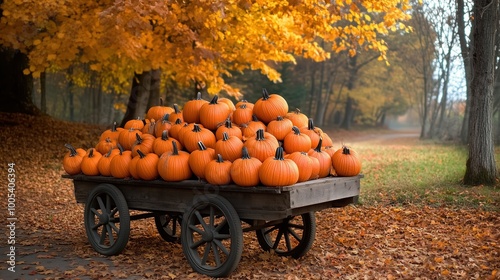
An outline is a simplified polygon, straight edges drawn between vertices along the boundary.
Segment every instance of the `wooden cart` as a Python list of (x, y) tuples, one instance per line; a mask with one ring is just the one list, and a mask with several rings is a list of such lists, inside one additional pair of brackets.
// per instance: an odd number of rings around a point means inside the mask
[[(76, 202), (85, 204), (84, 219), (87, 236), (92, 247), (98, 252), (105, 255), (119, 254), (125, 247), (129, 238), (131, 220), (154, 217), (156, 226), (162, 238), (170, 242), (180, 242), (187, 260), (195, 271), (213, 277), (223, 277), (231, 273), (237, 266), (241, 257), (243, 246), (243, 232), (255, 231), (260, 245), (264, 250), (273, 250), (280, 255), (298, 258), (304, 255), (311, 247), (315, 237), (316, 226), (314, 212), (327, 208), (340, 207), (356, 202), (359, 195), (361, 175), (353, 177), (329, 177), (300, 183), (290, 186), (273, 188), (261, 186), (248, 188), (234, 185), (216, 186), (195, 180), (188, 180), (176, 183), (166, 182), (161, 180), (149, 181), (113, 178), (100, 176), (64, 175), (63, 177), (73, 179)], [(143, 210), (141, 214), (131, 215), (129, 210)]]

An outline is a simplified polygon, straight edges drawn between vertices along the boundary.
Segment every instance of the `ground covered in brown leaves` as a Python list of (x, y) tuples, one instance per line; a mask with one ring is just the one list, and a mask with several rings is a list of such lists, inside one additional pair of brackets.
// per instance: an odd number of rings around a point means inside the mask
[[(74, 201), (72, 181), (60, 178), (64, 173), (61, 163), (65, 150), (62, 145), (67, 142), (77, 147), (87, 148), (94, 145), (98, 135), (104, 128), (55, 121), (47, 117), (33, 117), (11, 114), (0, 114), (0, 135), (1, 147), (0, 168), (4, 188), (0, 193), (0, 211), (4, 230), (7, 224), (7, 192), (6, 187), (8, 163), (15, 163), (16, 181), (15, 228), (16, 266), (15, 274), (7, 270), (8, 248), (6, 230), (1, 243), (0, 279), (145, 279), (190, 279), (208, 278), (193, 272), (183, 255), (181, 245), (168, 243), (160, 238), (151, 219), (132, 222), (131, 238), (123, 253), (113, 257), (101, 257), (90, 246), (87, 240), (83, 223), (83, 207)], [(254, 233), (245, 233), (243, 255), (238, 267), (231, 275), (229, 279), (497, 279), (500, 266), (500, 218), (498, 212), (473, 209), (438, 208), (422, 205), (388, 206), (352, 205), (344, 208), (326, 210), (316, 213), (317, 231), (315, 242), (311, 250), (301, 259), (284, 258), (261, 250)]]

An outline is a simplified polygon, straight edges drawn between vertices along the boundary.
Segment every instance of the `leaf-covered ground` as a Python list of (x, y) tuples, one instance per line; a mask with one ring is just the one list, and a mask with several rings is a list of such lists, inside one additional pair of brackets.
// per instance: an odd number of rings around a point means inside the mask
[[(72, 182), (61, 177), (64, 172), (60, 164), (65, 151), (63, 145), (67, 142), (79, 147), (87, 148), (94, 145), (98, 135), (104, 128), (55, 121), (47, 117), (34, 117), (12, 114), (0, 114), (0, 140), (1, 146), (0, 175), (6, 187), (8, 163), (15, 163), (16, 181), (16, 203), (15, 207), (16, 227), (16, 273), (8, 272), (7, 255), (8, 251), (7, 240), (7, 191), (5, 186), (0, 193), (0, 211), (4, 235), (1, 244), (0, 279), (173, 279), (208, 278), (193, 272), (183, 255), (181, 245), (168, 243), (160, 238), (151, 219), (132, 222), (131, 238), (123, 253), (113, 257), (101, 257), (90, 246), (87, 240), (83, 223), (83, 206), (75, 203)], [(315, 242), (308, 254), (299, 260), (281, 257), (261, 250), (254, 233), (244, 233), (244, 249), (242, 258), (237, 269), (230, 275), (229, 279), (497, 279), (500, 268), (500, 219), (499, 212), (465, 208), (435, 207), (422, 205), (388, 206), (380, 203), (374, 206), (364, 204), (316, 212), (317, 230)]]

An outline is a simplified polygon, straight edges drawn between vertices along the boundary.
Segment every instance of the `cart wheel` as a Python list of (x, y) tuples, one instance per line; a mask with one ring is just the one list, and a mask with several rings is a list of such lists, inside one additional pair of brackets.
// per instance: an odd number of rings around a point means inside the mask
[(109, 184), (100, 184), (91, 191), (85, 204), (84, 217), (85, 226), (88, 239), (92, 247), (99, 253), (105, 255), (115, 255), (120, 253), (125, 247), (128, 241), (130, 232), (130, 215), (126, 200), (118, 188)]
[(181, 241), (184, 253), (191, 266), (196, 272), (213, 277), (224, 277), (231, 273), (237, 266), (241, 258), (243, 246), (243, 234), (239, 217), (232, 205), (224, 198), (216, 195), (208, 195), (196, 197), (193, 203), (184, 214), (182, 222)]
[(274, 250), (279, 256), (291, 256), (294, 258), (299, 258), (306, 254), (313, 244), (315, 238), (316, 228), (315, 217), (313, 212), (309, 212), (301, 215), (284, 219), (283, 222), (273, 226), (260, 229), (256, 231), (257, 238), (260, 246), (266, 251)]
[(165, 241), (175, 243), (180, 243), (180, 235), (181, 219), (180, 215), (176, 214), (162, 214), (154, 217), (156, 226), (158, 231), (160, 235)]

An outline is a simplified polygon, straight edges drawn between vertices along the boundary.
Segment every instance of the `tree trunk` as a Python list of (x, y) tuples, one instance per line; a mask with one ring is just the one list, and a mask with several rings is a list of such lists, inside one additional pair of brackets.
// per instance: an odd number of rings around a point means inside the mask
[(474, 19), (476, 22), (473, 33), (474, 39), (472, 57), (472, 64), (473, 78), (471, 82), (471, 90), (469, 126), (469, 152), (464, 179), (464, 183), (468, 185), (477, 185), (484, 184), (491, 185), (496, 183), (497, 173), (494, 150), (492, 128), (492, 114), (495, 58), (494, 60), (495, 42), (498, 17), (497, 13), (499, 0), (474, 0)]
[(151, 90), (147, 106), (147, 109), (151, 108), (151, 107), (160, 105), (160, 92), (161, 84), (160, 86), (161, 78), (161, 70), (157, 69), (158, 70), (151, 70)]
[(352, 121), (354, 114), (354, 99), (350, 97), (347, 97), (345, 110), (344, 113), (344, 117), (341, 126), (341, 128), (348, 130), (350, 130)]
[(30, 75), (24, 75), (23, 70), (28, 68), (28, 57), (17, 50), (9, 49), (0, 46), (0, 84), (1, 85), (0, 93), (2, 97), (2, 102), (0, 102), (0, 112), (12, 112), (30, 114), (35, 115), (40, 114), (40, 110), (33, 104), (33, 77)]
[(461, 50), (461, 56), (463, 60), (464, 67), (465, 73), (466, 93), (466, 105), (461, 130), (461, 139), (462, 143), (468, 143), (468, 130), (470, 111), (470, 100), (471, 90), (470, 81), (472, 80), (471, 71), (470, 55), (472, 51), (470, 46), (472, 46), (474, 42), (473, 31), (476, 20), (472, 20), (472, 27), (470, 39), (470, 44), (472, 45), (468, 46), (467, 41), (465, 34), (465, 22), (464, 18), (465, 8), (463, 0), (457, 0), (457, 12), (458, 36), (460, 44)]
[(147, 72), (143, 72), (142, 74), (135, 74), (132, 86), (131, 92), (127, 106), (127, 109), (123, 118), (120, 126), (123, 127), (127, 121), (140, 117), (143, 118), (146, 112), (149, 98), (150, 94), (151, 84), (151, 71)]

